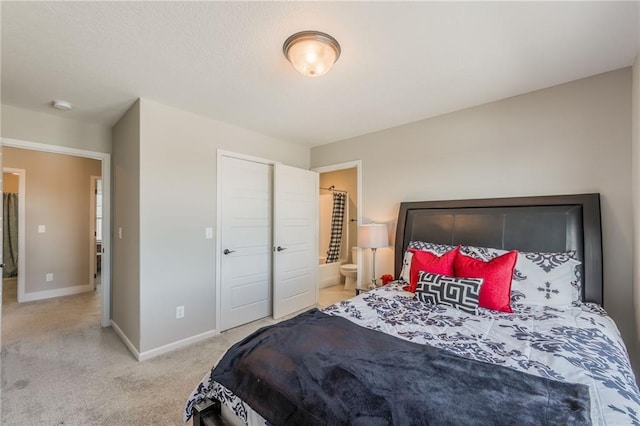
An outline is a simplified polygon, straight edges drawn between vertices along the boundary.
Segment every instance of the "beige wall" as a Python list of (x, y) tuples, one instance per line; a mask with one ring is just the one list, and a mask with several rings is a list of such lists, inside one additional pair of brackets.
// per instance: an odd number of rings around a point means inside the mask
[[(632, 69), (632, 195), (634, 224), (633, 239), (633, 299), (635, 311), (636, 329), (636, 334), (640, 333), (640, 54), (636, 59)], [(636, 335), (636, 343), (639, 347), (640, 353), (640, 336)]]
[[(139, 240), (140, 222), (139, 218), (140, 148), (140, 105), (137, 101), (113, 128), (113, 197), (112, 210), (113, 214), (112, 265), (112, 321), (119, 327), (136, 349), (140, 350), (140, 244)], [(122, 238), (119, 237), (119, 229), (122, 229)]]
[[(631, 188), (631, 69), (627, 68), (434, 118), (311, 149), (312, 167), (362, 159), (363, 221), (388, 222), (395, 236), (395, 223), (400, 201), (406, 201), (540, 195), (597, 192), (601, 193), (605, 283), (604, 298), (605, 307), (618, 324), (633, 360), (637, 366), (632, 285), (631, 231), (632, 227)], [(379, 249), (377, 259), (378, 274), (393, 271), (392, 249)]]
[[(88, 285), (90, 276), (90, 177), (101, 175), (101, 161), (69, 156), (14, 148), (3, 147), (3, 167), (25, 169), (26, 196), (25, 201), (25, 240), (25, 292), (30, 293), (71, 287)], [(45, 282), (46, 273), (54, 273), (54, 282)], [(38, 233), (38, 225), (45, 225), (45, 233)]]
[[(356, 263), (357, 259), (351, 260), (351, 248), (357, 245), (357, 221), (350, 221), (350, 219), (357, 219), (357, 170), (355, 167), (350, 169), (338, 170), (319, 174), (320, 187), (327, 188), (333, 185), (337, 189), (348, 192), (349, 200), (349, 216), (345, 217), (346, 223), (343, 224), (346, 230), (348, 226), (348, 242), (343, 238), (341, 250), (341, 258), (347, 257), (349, 263)], [(319, 256), (325, 256), (327, 251), (331, 235), (331, 210), (328, 218), (320, 218), (322, 224), (323, 222), (328, 223), (328, 226), (321, 226), (319, 238), (320, 246)], [(331, 197), (331, 192), (324, 190), (320, 190), (320, 196), (327, 196)]]
[[(135, 336), (126, 331), (127, 336), (142, 353), (185, 339), (215, 330), (215, 239), (205, 239), (205, 228), (216, 225), (216, 173), (217, 149), (264, 158), (303, 168), (309, 169), (309, 148), (296, 145), (143, 99), (139, 103), (139, 152), (135, 138), (135, 120), (131, 118), (126, 130), (122, 121), (114, 129), (114, 176), (124, 167), (129, 171), (131, 179), (123, 184), (114, 179), (114, 236), (123, 225), (123, 239), (139, 237), (139, 282), (120, 282), (115, 272), (118, 268), (133, 266), (135, 259), (124, 259), (118, 251), (117, 239), (114, 244), (114, 289), (123, 287), (134, 291), (139, 286), (139, 310), (139, 346)], [(119, 309), (135, 310), (134, 302), (126, 302), (114, 294), (114, 319)], [(117, 207), (118, 200), (130, 209), (125, 215), (127, 223), (119, 222), (123, 215)], [(179, 320), (175, 318), (176, 308), (179, 304), (185, 307), (185, 317)], [(139, 236), (134, 225), (136, 202), (139, 202)], [(139, 178), (138, 187), (133, 177), (136, 173)], [(135, 110), (130, 110), (129, 114), (135, 116)]]
[(3, 173), (3, 192), (10, 193), (19, 193), (19, 177), (11, 173)]
[(111, 127), (62, 118), (57, 115), (41, 113), (7, 105), (1, 105), (2, 137), (32, 142), (42, 143), (71, 148), (87, 150), (107, 153), (111, 153)]

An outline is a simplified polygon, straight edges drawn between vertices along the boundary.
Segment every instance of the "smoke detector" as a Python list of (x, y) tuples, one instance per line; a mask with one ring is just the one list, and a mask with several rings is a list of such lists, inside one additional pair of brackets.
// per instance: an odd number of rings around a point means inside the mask
[(61, 100), (53, 100), (52, 102), (52, 106), (57, 109), (59, 110), (68, 111), (72, 109), (73, 109), (73, 104), (67, 101)]

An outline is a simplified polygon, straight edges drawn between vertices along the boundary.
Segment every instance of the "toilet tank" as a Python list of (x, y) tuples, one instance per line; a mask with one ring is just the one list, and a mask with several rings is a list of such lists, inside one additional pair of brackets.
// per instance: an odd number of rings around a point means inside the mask
[(358, 247), (352, 247), (351, 252), (352, 260), (351, 258), (351, 263), (353, 264), (357, 264), (358, 256), (357, 258), (358, 252)]

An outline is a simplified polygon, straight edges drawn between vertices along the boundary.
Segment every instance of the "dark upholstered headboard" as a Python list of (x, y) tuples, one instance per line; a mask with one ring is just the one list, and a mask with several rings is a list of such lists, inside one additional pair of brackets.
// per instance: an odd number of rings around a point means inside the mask
[(603, 304), (602, 243), (599, 193), (572, 195), (441, 201), (401, 202), (398, 218), (395, 246), (395, 275), (399, 276), (405, 251), (410, 241), (423, 241), (454, 245), (469, 245), (510, 250), (549, 252), (576, 250), (578, 258), (583, 264), (582, 291), (584, 301)]

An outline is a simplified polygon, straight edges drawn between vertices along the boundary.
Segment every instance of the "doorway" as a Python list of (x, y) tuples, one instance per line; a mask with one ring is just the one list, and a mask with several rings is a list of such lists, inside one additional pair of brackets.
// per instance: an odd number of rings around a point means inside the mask
[[(361, 251), (357, 246), (357, 232), (361, 219), (362, 192), (361, 187), (361, 160), (347, 162), (312, 169), (319, 173), (319, 195), (320, 199), (319, 208), (319, 231), (318, 264), (320, 290), (319, 295), (319, 302), (320, 306), (326, 306), (354, 296), (356, 288), (361, 288)], [(352, 275), (347, 269), (356, 269), (356, 273), (354, 289), (353, 276), (348, 278), (342, 274), (341, 269)], [(356, 265), (353, 267), (344, 267), (344, 265)], [(336, 217), (337, 213), (342, 217)]]
[[(83, 150), (19, 140), (2, 138), (2, 146), (45, 153), (59, 154), (63, 156), (80, 157), (86, 159), (98, 160), (103, 183), (103, 192), (102, 201), (103, 208), (102, 229), (102, 235), (110, 235), (110, 185), (110, 154)], [(110, 291), (110, 240), (106, 237), (103, 242), (102, 266), (101, 270), (102, 280), (102, 290), (100, 298), (100, 307), (101, 311), (100, 322), (103, 327), (111, 326), (110, 311), (111, 302)], [(72, 287), (67, 288), (69, 289), (44, 291), (39, 296), (60, 296), (85, 290)], [(46, 223), (37, 223), (38, 234), (46, 234), (47, 230)], [(35, 293), (25, 293), (25, 299), (28, 300)], [(87, 287), (91, 285), (85, 281), (86, 285), (76, 287)], [(18, 257), (24, 259), (24, 255)], [(55, 281), (56, 277), (51, 277)], [(20, 279), (20, 273), (17, 278)], [(52, 231), (55, 229), (48, 228)], [(46, 277), (49, 282), (49, 277)]]
[(19, 272), (24, 271), (25, 199), (25, 169), (3, 167), (3, 216), (2, 220), (3, 228), (3, 296), (2, 303), (7, 304), (18, 303), (22, 296), (19, 291), (24, 289), (24, 274)]

